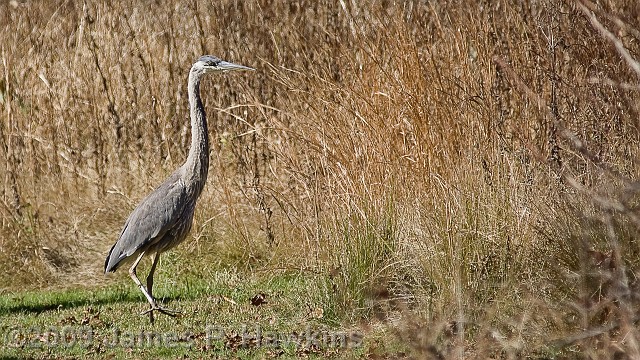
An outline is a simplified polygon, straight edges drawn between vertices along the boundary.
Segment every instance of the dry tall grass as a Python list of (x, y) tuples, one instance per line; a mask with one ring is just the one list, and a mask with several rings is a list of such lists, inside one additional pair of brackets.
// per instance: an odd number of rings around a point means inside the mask
[(0, 249), (0, 279), (4, 290), (101, 280), (102, 259), (134, 204), (186, 157), (189, 135), (185, 80), (190, 63), (205, 52), (260, 69), (253, 75), (212, 77), (202, 86), (213, 139), (212, 174), (201, 201), (190, 242), (178, 251), (217, 261), (217, 254), (266, 267), (310, 268), (327, 275), (327, 292), (343, 314), (388, 319), (399, 313), (417, 314), (424, 321), (402, 322), (397, 335), (410, 339), (416, 352), (440, 358), (468, 351), (479, 356), (515, 356), (575, 347), (592, 356), (615, 351), (637, 356), (634, 285), (638, 263), (636, 193), (639, 114), (635, 63), (624, 60), (622, 47), (638, 60), (640, 6), (634, 1), (606, 1), (597, 6), (586, 1), (499, 1), (468, 4), (440, 2), (316, 2), (222, 1), (210, 4), (173, 2), (136, 5), (124, 1), (101, 4), (11, 2), (0, 5), (2, 75), (0, 91), (3, 113), (0, 124), (0, 157), (3, 161)]

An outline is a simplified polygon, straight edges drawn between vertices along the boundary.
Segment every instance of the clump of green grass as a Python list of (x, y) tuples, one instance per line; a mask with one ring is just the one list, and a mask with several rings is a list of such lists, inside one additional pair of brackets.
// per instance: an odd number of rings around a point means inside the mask
[(388, 291), (381, 280), (389, 277), (392, 272), (397, 243), (397, 235), (394, 222), (393, 209), (387, 209), (383, 214), (376, 216), (369, 213), (372, 209), (362, 208), (363, 213), (356, 213), (348, 220), (335, 219), (337, 224), (341, 224), (342, 228), (337, 230), (342, 232), (342, 236), (332, 248), (333, 260), (336, 267), (333, 271), (335, 275), (332, 280), (332, 285), (335, 290), (338, 304), (348, 313), (352, 313), (357, 316), (370, 316), (369, 312), (373, 309), (369, 303), (377, 300), (376, 297), (386, 295)]

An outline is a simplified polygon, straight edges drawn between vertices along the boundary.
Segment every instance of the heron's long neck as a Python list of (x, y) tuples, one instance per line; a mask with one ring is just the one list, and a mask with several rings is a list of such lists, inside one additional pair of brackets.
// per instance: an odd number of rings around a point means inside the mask
[(194, 190), (197, 195), (201, 193), (207, 178), (209, 162), (209, 143), (206, 117), (200, 96), (200, 76), (190, 71), (188, 85), (188, 91), (191, 119), (191, 127), (192, 137), (188, 157), (184, 165), (185, 172), (184, 177), (186, 185)]

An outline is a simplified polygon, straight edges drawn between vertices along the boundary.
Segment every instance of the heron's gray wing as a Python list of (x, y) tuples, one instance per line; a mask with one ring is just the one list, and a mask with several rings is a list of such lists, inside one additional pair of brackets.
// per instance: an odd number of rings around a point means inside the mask
[(139, 250), (160, 239), (179, 222), (189, 204), (187, 190), (177, 170), (157, 188), (144, 199), (140, 203), (130, 215), (126, 222), (118, 240), (111, 250), (105, 262), (105, 272), (115, 271), (121, 261), (131, 256)]

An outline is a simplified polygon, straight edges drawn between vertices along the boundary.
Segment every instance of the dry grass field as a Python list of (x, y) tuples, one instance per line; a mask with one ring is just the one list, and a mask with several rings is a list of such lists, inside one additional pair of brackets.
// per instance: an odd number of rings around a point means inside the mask
[[(543, 0), (451, 1), (220, 1), (216, 2), (114, 1), (105, 3), (10, 1), (0, 3), (0, 297), (55, 292), (134, 288), (125, 271), (104, 277), (104, 259), (134, 205), (186, 159), (190, 137), (186, 82), (189, 66), (203, 53), (258, 69), (252, 73), (233, 73), (205, 78), (202, 89), (212, 144), (210, 173), (188, 240), (161, 260), (159, 282), (182, 283), (224, 270), (265, 281), (267, 295), (281, 291), (268, 286), (270, 277), (299, 274), (313, 279), (306, 296), (317, 300), (328, 326), (359, 329), (365, 336), (366, 348), (354, 356), (436, 358), (639, 358), (640, 276), (638, 153), (640, 149), (640, 4), (636, 1)], [(8, 307), (0, 315), (27, 322), (31, 314)], [(304, 292), (292, 291), (290, 301), (305, 307)], [(202, 287), (193, 299), (211, 295)], [(145, 303), (133, 289), (129, 299)]]

